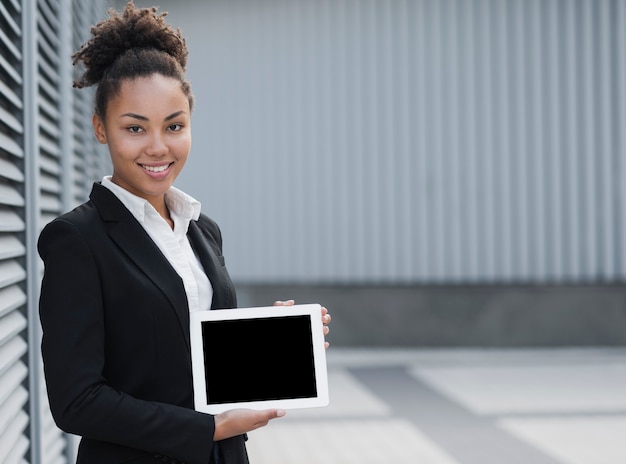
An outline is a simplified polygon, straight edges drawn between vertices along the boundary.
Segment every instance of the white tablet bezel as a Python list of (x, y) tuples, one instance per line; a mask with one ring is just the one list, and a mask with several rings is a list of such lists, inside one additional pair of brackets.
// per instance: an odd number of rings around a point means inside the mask
[[(329, 401), (328, 388), (328, 381), (321, 309), (320, 304), (300, 304), (302, 305), (256, 307), (219, 310), (198, 311), (190, 313), (190, 327), (194, 398), (194, 406), (197, 411), (213, 414), (218, 414), (227, 410), (241, 408), (246, 408), (258, 410), (275, 408), (286, 409), (320, 407), (328, 405)], [(257, 401), (247, 401), (228, 403), (208, 404), (206, 391), (205, 362), (202, 334), (202, 325), (204, 321), (229, 320), (299, 316), (304, 315), (309, 316), (311, 330), (313, 361), (315, 372), (316, 389), (317, 395), (313, 397)], [(239, 345), (233, 349), (242, 350), (245, 357), (245, 348)], [(272, 335), (280, 338), (280, 333)], [(288, 346), (284, 353), (289, 353)]]

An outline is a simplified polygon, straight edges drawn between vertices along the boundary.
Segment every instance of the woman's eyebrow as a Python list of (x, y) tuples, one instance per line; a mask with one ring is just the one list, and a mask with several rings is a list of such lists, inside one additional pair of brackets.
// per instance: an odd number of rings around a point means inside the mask
[(148, 121), (148, 118), (144, 116), (138, 114), (132, 113), (125, 113), (120, 116), (121, 117), (130, 117), (136, 119), (138, 119), (144, 121)]
[(181, 110), (170, 115), (163, 120), (168, 121), (177, 117), (185, 113), (185, 111)]
[[(145, 121), (150, 120), (146, 117), (138, 114), (132, 113), (125, 113), (120, 116), (123, 117), (129, 117), (140, 120)], [(177, 117), (186, 112), (182, 110), (180, 110), (164, 118), (164, 121), (168, 121)]]

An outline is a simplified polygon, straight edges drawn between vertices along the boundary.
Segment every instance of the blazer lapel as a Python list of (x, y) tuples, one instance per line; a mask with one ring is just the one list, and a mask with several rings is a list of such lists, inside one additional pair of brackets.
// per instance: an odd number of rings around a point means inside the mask
[(189, 333), (189, 316), (188, 303), (183, 283), (181, 278), (143, 228), (113, 193), (106, 188), (95, 183), (90, 198), (98, 209), (105, 223), (110, 237), (126, 254), (154, 283), (171, 305), (177, 316), (188, 347), (190, 346)]
[(213, 288), (213, 297), (211, 309), (231, 309), (235, 304), (234, 295), (231, 293), (232, 289), (232, 284), (223, 263), (208, 243), (208, 239), (203, 233), (196, 221), (191, 221), (189, 225), (188, 234), (191, 246), (201, 262)]

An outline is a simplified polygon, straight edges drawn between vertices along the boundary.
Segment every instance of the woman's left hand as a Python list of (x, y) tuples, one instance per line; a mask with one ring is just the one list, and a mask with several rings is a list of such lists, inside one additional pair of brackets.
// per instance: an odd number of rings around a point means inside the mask
[[(321, 308), (322, 313), (322, 317), (323, 331), (324, 336), (328, 335), (330, 330), (329, 325), (332, 319), (326, 307)], [(282, 301), (275, 301), (273, 306), (291, 306), (295, 304), (295, 300), (286, 300)], [(329, 348), (329, 342), (325, 341), (325, 348)]]

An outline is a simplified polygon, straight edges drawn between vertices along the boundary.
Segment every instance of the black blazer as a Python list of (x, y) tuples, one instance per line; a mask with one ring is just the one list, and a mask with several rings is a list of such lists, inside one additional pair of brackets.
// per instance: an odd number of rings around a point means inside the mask
[[(89, 201), (48, 224), (40, 235), (38, 249), (45, 266), (40, 299), (40, 317), (43, 331), (42, 350), (45, 375), (52, 414), (61, 430), (82, 436), (78, 457), (78, 463), (153, 463), (163, 459), (202, 464), (212, 463), (214, 416), (193, 411), (193, 401), (188, 304), (182, 280), (139, 223), (111, 191), (99, 184), (94, 184)], [(235, 290), (224, 264), (220, 231), (216, 223), (204, 215), (190, 223), (188, 237), (212, 284), (214, 293), (212, 309), (236, 307)], [(248, 462), (244, 435), (218, 442), (223, 464), (244, 464)]]

